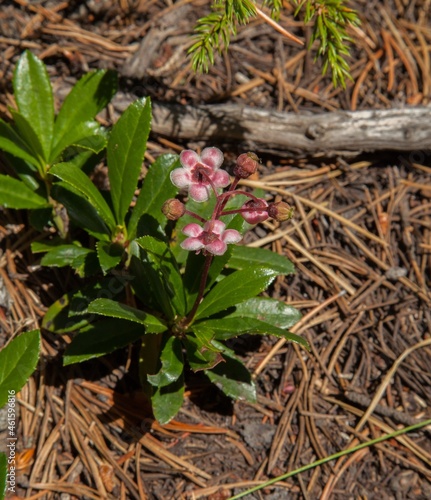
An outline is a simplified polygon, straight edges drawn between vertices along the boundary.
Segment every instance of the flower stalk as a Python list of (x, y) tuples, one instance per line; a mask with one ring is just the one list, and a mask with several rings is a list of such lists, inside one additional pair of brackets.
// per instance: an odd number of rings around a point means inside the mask
[[(181, 231), (188, 237), (181, 243), (181, 247), (189, 251), (202, 252), (205, 257), (197, 297), (189, 313), (176, 324), (182, 332), (192, 323), (205, 292), (209, 272), (214, 256), (223, 255), (227, 249), (227, 245), (237, 243), (242, 239), (242, 235), (235, 229), (227, 229), (225, 223), (219, 218), (233, 214), (240, 214), (247, 223), (254, 224), (264, 221), (270, 217), (280, 221), (288, 220), (293, 216), (293, 210), (287, 203), (283, 202), (268, 204), (267, 201), (241, 189), (236, 189), (240, 180), (248, 178), (257, 171), (259, 164), (259, 158), (253, 153), (244, 153), (237, 158), (234, 170), (234, 178), (231, 183), (228, 173), (220, 168), (223, 161), (223, 154), (217, 147), (204, 148), (201, 155), (191, 150), (184, 150), (180, 155), (181, 168), (174, 169), (170, 175), (172, 183), (179, 188), (187, 188), (189, 197), (195, 201), (202, 202), (207, 201), (212, 194), (217, 198), (211, 217), (207, 220), (197, 213), (188, 210), (182, 202), (176, 199), (169, 199), (163, 204), (162, 211), (169, 220), (177, 220), (186, 214), (191, 216), (204, 225), (189, 223)], [(240, 209), (223, 210), (230, 198), (237, 195), (245, 195), (248, 199)], [(230, 184), (225, 192), (219, 192)]]

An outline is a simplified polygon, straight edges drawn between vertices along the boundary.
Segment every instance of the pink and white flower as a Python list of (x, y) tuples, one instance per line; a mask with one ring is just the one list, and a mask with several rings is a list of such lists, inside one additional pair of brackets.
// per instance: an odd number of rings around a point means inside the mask
[(237, 231), (232, 229), (225, 229), (226, 225), (220, 220), (206, 222), (203, 227), (195, 223), (191, 223), (185, 226), (182, 231), (188, 237), (181, 243), (181, 247), (190, 251), (197, 251), (197, 254), (202, 249), (214, 255), (223, 255), (227, 249), (227, 244), (238, 243), (242, 238), (241, 234)]
[(216, 147), (204, 148), (200, 156), (195, 151), (189, 150), (182, 151), (180, 155), (180, 162), (182, 167), (172, 171), (170, 175), (172, 183), (179, 188), (188, 188), (189, 195), (194, 201), (201, 202), (207, 201), (212, 190), (211, 183), (216, 189), (226, 187), (230, 181), (228, 173), (220, 168), (223, 161), (223, 153)]
[(251, 209), (246, 211), (241, 212), (241, 214), (247, 223), (256, 224), (264, 221), (268, 219), (268, 213), (265, 207), (268, 207), (268, 203), (263, 199), (260, 198), (255, 200), (251, 199), (242, 206), (242, 209)]

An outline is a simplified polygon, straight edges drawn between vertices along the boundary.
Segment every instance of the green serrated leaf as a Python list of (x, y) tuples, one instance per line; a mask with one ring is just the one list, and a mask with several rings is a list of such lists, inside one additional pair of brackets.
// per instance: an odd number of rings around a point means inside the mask
[[(197, 297), (201, 278), (201, 274), (196, 271), (202, 269), (206, 258), (204, 255), (193, 252), (189, 252), (183, 279), (184, 281), (184, 286), (187, 293), (187, 306), (189, 311), (191, 309)], [(213, 259), (209, 271), (205, 288), (205, 292), (209, 290), (220, 276), (223, 269), (230, 259), (232, 251), (233, 245), (229, 245), (227, 250), (223, 255)]]
[(45, 167), (46, 161), (44, 158), (44, 153), (42, 145), (38, 136), (31, 123), (21, 114), (17, 111), (12, 109), (10, 111), (14, 120), (14, 126), (17, 132), (25, 143), (30, 151), (32, 156), (38, 160), (38, 163), (37, 163), (39, 170), (45, 172)]
[(290, 328), (301, 319), (301, 313), (293, 307), (281, 301), (269, 298), (259, 297), (254, 297), (235, 306), (235, 311), (223, 318), (242, 318), (251, 317), (280, 328)]
[(163, 287), (172, 304), (179, 315), (184, 316), (186, 312), (186, 298), (182, 278), (175, 259), (166, 242), (157, 239), (150, 236), (144, 236), (134, 241), (147, 253), (148, 261), (153, 264), (154, 269), (161, 275), (162, 279)]
[(214, 332), (204, 325), (199, 325), (200, 332), (199, 334), (201, 339), (198, 339), (193, 332), (189, 332), (183, 340), (183, 344), (187, 353), (187, 360), (191, 369), (196, 372), (212, 368), (224, 360), (222, 356), (221, 357), (220, 351), (213, 346), (211, 346), (211, 350), (206, 348), (201, 341), (204, 335), (208, 338), (209, 336), (214, 337)]
[(150, 314), (136, 308), (108, 299), (101, 298), (97, 299), (88, 306), (88, 312), (110, 317), (122, 319), (141, 324), (145, 326), (145, 331), (142, 331), (142, 334), (147, 333), (160, 333), (167, 330), (167, 325), (160, 319)]
[(103, 274), (107, 275), (106, 274), (120, 263), (124, 254), (124, 249), (121, 245), (108, 242), (104, 241), (100, 241), (96, 243), (97, 254), (98, 258)]
[(145, 333), (143, 325), (124, 320), (110, 318), (106, 320), (101, 320), (94, 324), (91, 324), (81, 329), (78, 335), (72, 341), (67, 348), (64, 355), (63, 362), (64, 366), (85, 361), (91, 359), (99, 357), (124, 347), (140, 339)]
[(100, 152), (106, 145), (107, 140), (102, 128), (99, 123), (93, 120), (89, 120), (87, 121), (78, 123), (71, 129), (66, 132), (51, 152), (50, 163), (53, 163), (67, 147), (74, 146), (78, 146), (96, 153)]
[(151, 398), (154, 416), (159, 423), (164, 424), (168, 423), (178, 412), (183, 404), (184, 392), (184, 378), (182, 374), (176, 381), (168, 385), (156, 389)]
[(130, 276), (122, 274), (119, 274), (100, 279), (95, 283), (82, 287), (80, 290), (67, 293), (51, 305), (48, 309), (43, 318), (42, 323), (43, 328), (58, 334), (62, 334), (78, 330), (92, 322), (98, 317), (94, 314), (88, 313), (88, 307), (90, 303), (99, 298), (106, 297), (113, 299), (121, 294), (125, 287), (131, 280)]
[(224, 347), (223, 355), (225, 362), (219, 364), (210, 370), (204, 371), (210, 380), (226, 395), (236, 400), (245, 400), (253, 403), (257, 403), (257, 395), (255, 385), (250, 374), (244, 365), (235, 357), (234, 352)]
[(10, 391), (19, 392), (35, 369), (39, 358), (41, 340), (40, 339), (40, 330), (34, 330), (22, 334), (15, 338), (5, 347), (0, 352), (0, 408), (4, 406), (8, 399), (8, 395)]
[(251, 265), (263, 265), (271, 268), (279, 274), (282, 275), (295, 274), (295, 269), (293, 263), (288, 258), (266, 249), (249, 247), (245, 246), (237, 245), (232, 247), (232, 255), (229, 261), (229, 267), (236, 269), (246, 269)]
[(149, 169), (145, 177), (144, 182), (131, 215), (128, 225), (128, 234), (131, 239), (135, 238), (140, 219), (144, 216), (143, 226), (148, 225), (154, 221), (160, 226), (164, 227), (167, 221), (166, 217), (162, 214), (161, 209), (163, 204), (166, 200), (175, 196), (177, 192), (177, 188), (172, 183), (170, 179), (170, 172), (175, 168), (179, 166), (178, 155), (166, 154), (159, 156)]
[[(71, 244), (72, 245), (60, 245), (51, 249), (42, 257), (41, 262), (42, 266), (53, 267), (62, 267), (69, 266), (74, 267), (74, 261), (79, 258), (87, 255), (93, 251), (89, 249), (83, 248), (79, 246)], [(34, 252), (37, 253), (37, 246), (32, 245), (34, 246), (31, 248), (35, 248)]]
[(109, 241), (110, 237), (110, 230), (86, 197), (85, 197), (76, 189), (65, 182), (60, 181), (54, 184), (51, 192), (51, 196), (65, 207), (70, 220), (79, 227), (83, 229), (99, 240)]
[(21, 209), (32, 209), (48, 207), (49, 205), (46, 199), (40, 196), (29, 188), (24, 182), (5, 175), (0, 175), (0, 205), (6, 208)]
[(237, 336), (243, 334), (272, 335), (294, 342), (309, 350), (309, 346), (306, 340), (301, 337), (281, 328), (276, 327), (272, 325), (251, 317), (228, 317), (221, 319), (211, 319), (200, 322), (196, 325), (193, 325), (193, 329), (196, 326), (208, 328), (212, 329), (214, 331), (216, 340), (226, 340)]
[(130, 258), (129, 269), (131, 273), (135, 278), (132, 283), (132, 287), (133, 291), (148, 308), (162, 312), (164, 316), (172, 320), (176, 314), (172, 306), (170, 296), (166, 290), (162, 275), (154, 264), (148, 259), (148, 255), (141, 249), (134, 239), (129, 246)]
[(27, 145), (22, 139), (20, 135), (8, 124), (1, 119), (0, 120), (0, 149), (14, 156), (26, 161), (35, 166), (39, 166), (39, 162), (37, 158), (33, 155), (31, 151)]
[(20, 58), (15, 69), (13, 81), (15, 99), (21, 114), (33, 128), (41, 144), (44, 160), (48, 161), (50, 153), (53, 136), (54, 122), (54, 109), (52, 89), (47, 71), (44, 63), (29, 51), (27, 50)]
[(147, 376), (148, 381), (152, 386), (159, 387), (164, 387), (169, 385), (179, 379), (183, 372), (184, 368), (184, 362), (182, 352), (182, 345), (180, 340), (172, 335), (166, 337), (162, 345), (160, 356), (161, 368), (156, 374)]
[(83, 123), (93, 119), (109, 102), (117, 90), (117, 77), (114, 71), (107, 70), (101, 70), (86, 74), (76, 83), (66, 98), (56, 118), (54, 129), (54, 138), (53, 143), (54, 149), (58, 150), (61, 143), (65, 143), (65, 136), (78, 127)]
[(59, 178), (71, 186), (77, 191), (82, 194), (93, 207), (112, 232), (116, 226), (114, 217), (109, 206), (101, 194), (84, 172), (83, 172), (72, 163), (60, 163), (53, 166), (49, 171), (53, 175)]
[(117, 223), (123, 226), (125, 217), (137, 186), (137, 181), (141, 170), (151, 123), (151, 103), (149, 98), (143, 98), (132, 103), (123, 114), (113, 128), (108, 142), (107, 153), (108, 173), (110, 181), (112, 202)]
[(278, 273), (272, 269), (262, 266), (251, 266), (247, 269), (237, 271), (225, 278), (212, 289), (202, 301), (197, 311), (195, 320), (210, 316), (255, 296), (265, 290), (275, 278)]

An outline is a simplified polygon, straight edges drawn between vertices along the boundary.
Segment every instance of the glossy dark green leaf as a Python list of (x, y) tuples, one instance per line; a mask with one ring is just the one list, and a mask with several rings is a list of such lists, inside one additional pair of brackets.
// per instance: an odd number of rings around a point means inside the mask
[(83, 229), (96, 238), (105, 241), (109, 241), (110, 237), (110, 233), (109, 229), (103, 220), (85, 196), (67, 183), (61, 181), (53, 185), (51, 193), (52, 197), (64, 205), (67, 211), (69, 218), (79, 227)]
[(232, 256), (229, 262), (229, 267), (237, 269), (246, 269), (251, 265), (255, 265), (260, 264), (274, 269), (279, 274), (293, 274), (295, 271), (294, 266), (291, 261), (287, 258), (269, 250), (260, 248), (255, 248), (238, 245), (233, 247)]
[(69, 314), (70, 306), (70, 302), (75, 292), (71, 292), (64, 295), (50, 306), (44, 316), (42, 322), (42, 328), (57, 334), (63, 334), (78, 330), (83, 327), (89, 324), (88, 316), (85, 317), (81, 316), (70, 317)]
[(161, 312), (166, 317), (172, 320), (176, 314), (172, 306), (170, 295), (167, 293), (163, 277), (157, 266), (149, 260), (148, 255), (139, 246), (134, 239), (130, 244), (128, 249), (131, 255), (129, 265), (129, 269), (134, 278), (131, 284), (133, 291), (137, 296), (149, 309), (153, 309)]
[(96, 243), (97, 254), (99, 261), (103, 274), (106, 274), (120, 263), (124, 254), (124, 248), (118, 244), (114, 244), (110, 242), (100, 241)]
[(61, 139), (52, 150), (50, 159), (50, 163), (53, 163), (66, 148), (70, 146), (79, 146), (97, 153), (101, 151), (106, 146), (107, 142), (106, 136), (98, 122), (91, 120), (78, 123), (71, 129), (67, 130)]
[(285, 338), (286, 340), (294, 342), (309, 350), (309, 346), (306, 340), (301, 337), (283, 329), (253, 318), (247, 317), (227, 317), (222, 319), (210, 319), (200, 322), (192, 327), (200, 326), (212, 329), (215, 333), (215, 338), (218, 340), (225, 340), (244, 334), (273, 335), (280, 338)]
[(95, 314), (88, 313), (88, 307), (90, 303), (99, 298), (108, 298), (113, 299), (122, 293), (126, 284), (131, 281), (131, 277), (124, 274), (117, 274), (112, 276), (99, 279), (96, 283), (90, 284), (81, 288), (80, 290), (67, 293), (51, 305), (48, 309), (43, 318), (42, 323), (43, 328), (58, 334), (79, 330), (99, 317)]
[(164, 387), (178, 380), (184, 369), (184, 364), (182, 352), (182, 345), (180, 339), (171, 335), (166, 337), (161, 349), (160, 356), (161, 368), (156, 374), (147, 376), (148, 381), (152, 386), (159, 387)]
[(278, 273), (266, 267), (260, 266), (251, 266), (247, 269), (237, 271), (230, 275), (214, 286), (201, 303), (197, 311), (196, 319), (207, 317), (233, 306), (257, 295), (266, 289), (274, 279)]
[(256, 297), (250, 299), (235, 306), (235, 310), (226, 317), (236, 317), (240, 318), (251, 317), (280, 328), (290, 328), (301, 319), (301, 314), (297, 309), (278, 300), (264, 297)]
[(123, 225), (125, 217), (137, 186), (137, 181), (141, 170), (151, 123), (151, 103), (149, 98), (144, 98), (136, 101), (130, 105), (119, 119), (113, 128), (108, 141), (107, 153), (108, 173), (110, 181), (112, 202), (116, 220), (119, 225)]
[(101, 194), (84, 172), (71, 163), (61, 163), (53, 166), (49, 172), (64, 181), (86, 198), (107, 225), (109, 229), (114, 230), (116, 226), (114, 217), (109, 206)]
[(91, 359), (99, 357), (124, 347), (140, 339), (146, 333), (143, 325), (124, 320), (110, 318), (105, 320), (101, 320), (93, 324), (88, 325), (80, 330), (79, 334), (74, 337), (71, 343), (67, 348), (64, 355), (63, 362), (64, 366), (85, 361)]
[(186, 312), (186, 300), (182, 278), (175, 259), (169, 248), (165, 242), (149, 236), (144, 236), (135, 240), (138, 245), (147, 253), (148, 260), (152, 263), (156, 271), (161, 275), (162, 279), (163, 287), (169, 297), (172, 304), (179, 315), (184, 316)]
[(79, 149), (87, 150), (95, 154), (99, 153), (106, 148), (107, 144), (107, 134), (106, 130), (101, 127), (92, 135), (88, 135), (76, 141), (71, 145)]
[(158, 157), (149, 169), (146, 175), (140, 192), (130, 218), (128, 226), (128, 234), (131, 239), (135, 238), (139, 220), (143, 215), (156, 221), (162, 227), (166, 226), (167, 219), (162, 213), (161, 209), (165, 201), (170, 198), (175, 197), (177, 189), (172, 183), (170, 179), (170, 172), (175, 168), (179, 166), (178, 156), (170, 154), (166, 154)]
[(88, 306), (88, 312), (110, 317), (122, 319), (141, 324), (145, 326), (145, 330), (141, 333), (159, 333), (164, 332), (167, 328), (166, 324), (160, 319), (153, 315), (125, 304), (120, 303), (110, 299), (98, 298)]
[(27, 121), (25, 117), (17, 111), (12, 109), (11, 113), (14, 120), (14, 126), (17, 132), (26, 144), (28, 149), (30, 150), (32, 156), (38, 160), (39, 169), (40, 168), (45, 165), (46, 161), (44, 158), (44, 154), (43, 147), (38, 136), (31, 123)]
[(220, 350), (214, 346), (212, 342), (215, 337), (215, 333), (213, 329), (203, 324), (194, 324), (192, 328), (191, 328), (199, 346), (201, 352), (207, 351), (220, 352)]
[(151, 398), (154, 416), (159, 423), (164, 424), (168, 423), (178, 412), (183, 404), (184, 392), (184, 378), (182, 374), (176, 381), (168, 385), (156, 389)]
[(40, 180), (36, 177), (37, 173), (37, 167), (33, 164), (18, 157), (12, 155), (8, 153), (4, 153), (4, 157), (6, 161), (8, 166), (13, 170), (18, 178), (25, 183), (26, 186), (33, 191), (36, 191), (40, 188), (41, 184)]
[(40, 340), (40, 330), (34, 330), (22, 334), (15, 338), (0, 350), (0, 408), (4, 406), (8, 399), (8, 391), (12, 391), (19, 392), (35, 369), (39, 358), (41, 338)]
[[(202, 274), (201, 270), (203, 269), (206, 257), (202, 253), (198, 254), (190, 251), (187, 260), (183, 279), (185, 289), (187, 293), (187, 302), (188, 310), (191, 309), (197, 297), (199, 289)], [(208, 291), (220, 276), (223, 269), (229, 260), (232, 252), (232, 245), (229, 245), (226, 252), (222, 255), (213, 258), (205, 285), (205, 291)]]
[(0, 206), (7, 208), (20, 209), (32, 209), (45, 207), (49, 206), (47, 200), (30, 189), (24, 182), (5, 175), (0, 175)]
[(54, 130), (54, 138), (53, 143), (54, 149), (62, 149), (59, 144), (68, 142), (64, 137), (83, 123), (93, 119), (109, 102), (117, 90), (117, 76), (113, 71), (105, 70), (86, 73), (74, 86), (64, 101), (55, 121)]
[(5, 497), (6, 488), (7, 484), (6, 481), (8, 470), (6, 453), (0, 452), (0, 500), (3, 500)]
[(53, 137), (54, 121), (54, 110), (52, 89), (47, 71), (44, 63), (29, 51), (25, 51), (18, 61), (15, 71), (13, 81), (15, 99), (21, 114), (33, 128), (42, 146), (43, 158), (48, 162)]
[(0, 120), (0, 150), (7, 152), (14, 156), (26, 161), (33, 165), (38, 166), (40, 162), (34, 156), (31, 151), (28, 147), (25, 141), (24, 142), (18, 133), (8, 124), (1, 119)]
[(93, 251), (85, 248), (71, 244), (69, 245), (60, 245), (50, 250), (42, 257), (41, 262), (42, 266), (55, 267), (60, 267), (69, 266), (74, 267), (74, 261), (79, 258), (87, 255)]
[[(210, 351), (204, 346), (202, 344), (201, 340), (196, 337), (193, 333), (189, 332), (183, 340), (183, 344), (186, 350), (187, 356), (187, 360), (191, 369), (194, 371), (199, 371), (212, 368), (224, 360), (223, 358), (218, 350), (213, 347)], [(201, 326), (200, 331), (201, 335), (206, 329), (208, 337), (208, 333), (209, 331), (213, 337), (215, 333), (205, 326)]]
[(206, 370), (206, 374), (212, 382), (228, 396), (236, 400), (245, 400), (253, 403), (257, 403), (257, 397), (256, 388), (250, 373), (242, 363), (237, 359), (232, 351), (225, 348), (223, 355), (225, 362), (219, 364), (210, 370)]

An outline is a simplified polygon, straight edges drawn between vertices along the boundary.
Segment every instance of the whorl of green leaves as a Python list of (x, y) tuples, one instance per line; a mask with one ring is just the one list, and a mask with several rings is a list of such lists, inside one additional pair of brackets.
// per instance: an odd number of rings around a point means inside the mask
[[(345, 6), (346, 0), (292, 0), (297, 6), (295, 16), (304, 10), (304, 23), (314, 22), (314, 26), (310, 42), (310, 48), (316, 39), (319, 43), (316, 58), (320, 57), (323, 61), (323, 73), (324, 75), (330, 66), (334, 86), (341, 85), (345, 87), (346, 78), (351, 79), (348, 64), (344, 58), (350, 54), (347, 45), (351, 40), (346, 31), (348, 25), (359, 25), (359, 19), (356, 12)], [(215, 51), (220, 53), (228, 48), (231, 36), (237, 34), (237, 24), (246, 24), (252, 18), (256, 17), (256, 4), (254, 0), (215, 0), (211, 7), (212, 11), (209, 15), (199, 19), (194, 31), (195, 42), (189, 49), (192, 59), (192, 66), (194, 70), (207, 72), (210, 65), (214, 65), (214, 57)], [(278, 20), (283, 4), (282, 0), (263, 0), (262, 6), (270, 8), (270, 14), (273, 19)]]

